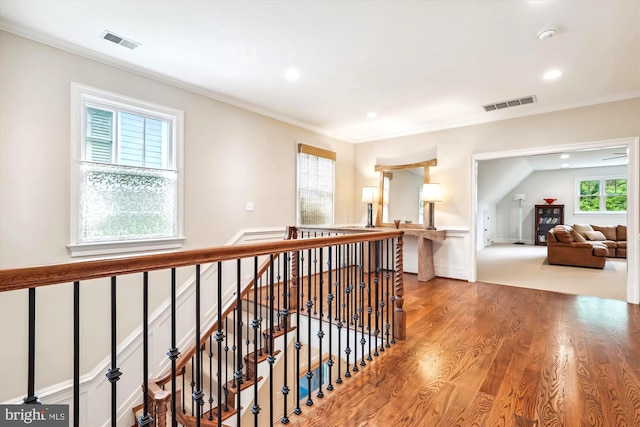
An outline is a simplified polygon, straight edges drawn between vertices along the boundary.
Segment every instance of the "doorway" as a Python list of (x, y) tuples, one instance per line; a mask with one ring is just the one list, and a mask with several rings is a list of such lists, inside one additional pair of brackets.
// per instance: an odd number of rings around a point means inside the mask
[(509, 158), (558, 153), (573, 151), (618, 147), (626, 147), (628, 151), (627, 178), (628, 185), (627, 190), (627, 217), (628, 235), (627, 262), (627, 287), (626, 298), (629, 303), (640, 304), (640, 288), (638, 268), (638, 228), (639, 224), (638, 177), (639, 172), (638, 157), (638, 138), (625, 138), (621, 139), (556, 146), (477, 154), (472, 155), (471, 192), (470, 259), (470, 270), (469, 281), (473, 282), (477, 281), (477, 259), (478, 239), (484, 239), (484, 218), (478, 216), (478, 162), (484, 160), (505, 159)]

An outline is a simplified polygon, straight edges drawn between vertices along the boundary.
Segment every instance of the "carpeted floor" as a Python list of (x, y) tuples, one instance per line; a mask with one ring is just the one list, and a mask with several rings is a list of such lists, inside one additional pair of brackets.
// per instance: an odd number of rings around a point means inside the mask
[(585, 295), (617, 299), (626, 301), (627, 259), (608, 258), (604, 270), (587, 268), (551, 265), (546, 261), (546, 246), (503, 244), (495, 244), (477, 252), (477, 280), (483, 282), (554, 291), (568, 294)]

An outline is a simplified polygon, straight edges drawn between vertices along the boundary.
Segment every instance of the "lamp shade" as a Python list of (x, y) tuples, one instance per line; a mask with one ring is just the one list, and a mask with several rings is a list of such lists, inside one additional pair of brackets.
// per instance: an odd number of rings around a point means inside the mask
[(363, 187), (362, 194), (362, 202), (365, 203), (377, 203), (378, 197), (378, 192), (376, 187), (372, 187), (366, 186), (367, 187)]
[(439, 183), (429, 183), (427, 184), (423, 184), (422, 196), (422, 200), (428, 202), (441, 202), (442, 200), (441, 188)]

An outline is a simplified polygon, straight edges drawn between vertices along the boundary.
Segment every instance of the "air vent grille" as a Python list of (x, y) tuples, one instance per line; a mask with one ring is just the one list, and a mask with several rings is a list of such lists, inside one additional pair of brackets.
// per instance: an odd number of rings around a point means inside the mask
[(513, 107), (521, 105), (531, 104), (536, 102), (536, 98), (537, 97), (533, 96), (522, 97), (522, 98), (505, 101), (501, 101), (485, 105), (483, 107), (486, 112)]
[(104, 39), (125, 47), (132, 50), (140, 46), (140, 44), (132, 40), (127, 39), (107, 30), (103, 33), (102, 38)]

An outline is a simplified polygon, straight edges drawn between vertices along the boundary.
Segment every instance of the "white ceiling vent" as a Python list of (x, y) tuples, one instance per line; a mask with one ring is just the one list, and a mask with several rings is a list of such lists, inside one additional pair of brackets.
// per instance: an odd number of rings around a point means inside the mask
[(140, 46), (141, 44), (136, 42), (132, 40), (127, 39), (107, 30), (103, 33), (102, 38), (130, 49), (133, 50)]
[(529, 96), (511, 100), (497, 102), (483, 106), (486, 112), (523, 105), (535, 103), (536, 99), (535, 95)]

